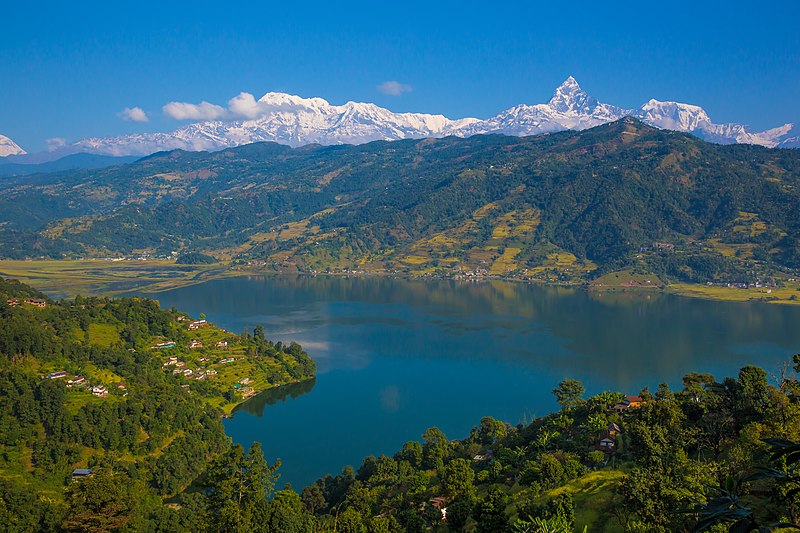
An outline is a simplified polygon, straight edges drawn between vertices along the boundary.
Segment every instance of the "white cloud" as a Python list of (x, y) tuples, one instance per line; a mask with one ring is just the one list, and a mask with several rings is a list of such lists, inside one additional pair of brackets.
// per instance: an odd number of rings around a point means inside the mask
[(67, 145), (67, 141), (65, 138), (55, 137), (57, 138), (51, 138), (46, 140), (47, 146), (47, 151), (54, 151)]
[(377, 86), (377, 89), (381, 92), (388, 95), (394, 96), (398, 96), (404, 93), (411, 92), (414, 88), (410, 85), (401, 83), (397, 81), (387, 81)]
[(226, 108), (204, 101), (199, 104), (194, 104), (182, 102), (171, 102), (163, 106), (162, 109), (165, 115), (177, 120), (214, 120), (224, 118), (228, 115)]
[(252, 93), (243, 92), (228, 101), (228, 110), (234, 115), (245, 118), (252, 119), (256, 118), (261, 115), (266, 111), (266, 106), (256, 101)]
[(139, 107), (135, 107), (131, 108), (127, 107), (117, 114), (122, 120), (138, 122), (142, 123), (150, 121), (147, 115), (143, 109)]

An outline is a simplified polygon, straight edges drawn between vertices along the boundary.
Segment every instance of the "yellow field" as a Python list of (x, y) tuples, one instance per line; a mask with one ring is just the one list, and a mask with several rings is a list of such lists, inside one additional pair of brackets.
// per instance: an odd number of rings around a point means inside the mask
[(732, 301), (764, 301), (770, 303), (774, 303), (794, 305), (800, 304), (800, 283), (787, 283), (785, 287), (771, 288), (757, 288), (743, 289), (730, 287), (699, 285), (680, 283), (672, 283), (668, 286), (669, 291), (681, 295), (715, 300)]
[(197, 283), (220, 277), (237, 274), (224, 264), (200, 265), (177, 265), (174, 261), (162, 260), (135, 261), (87, 260), (57, 260), (23, 261), (1, 260), (0, 265), (0, 276), (17, 279), (51, 295), (66, 296), (101, 294), (106, 295), (113, 295), (133, 290), (140, 290), (144, 292), (154, 292)]

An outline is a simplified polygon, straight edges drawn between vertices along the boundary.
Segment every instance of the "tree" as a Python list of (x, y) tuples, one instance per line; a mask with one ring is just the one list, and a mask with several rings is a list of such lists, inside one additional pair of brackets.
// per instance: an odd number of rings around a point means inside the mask
[(508, 521), (505, 511), (510, 499), (508, 495), (497, 485), (493, 485), (489, 490), (486, 497), (478, 503), (473, 512), (473, 516), (477, 523), (477, 531), (480, 533), (494, 533), (504, 531), (507, 525)]
[(100, 471), (93, 476), (71, 485), (68, 492), (68, 499), (70, 506), (68, 515), (62, 526), (64, 530), (71, 531), (106, 532), (122, 528), (133, 520), (136, 500), (129, 491), (130, 480), (121, 475), (114, 475), (107, 471)]
[(293, 490), (283, 490), (276, 492), (274, 499), (268, 504), (267, 515), (266, 530), (271, 532), (300, 533), (309, 532), (313, 530), (313, 518), (305, 514), (303, 503), (298, 495)]
[(568, 378), (561, 381), (556, 388), (552, 390), (553, 393), (556, 397), (557, 401), (561, 406), (563, 410), (568, 410), (574, 407), (581, 401), (582, 395), (587, 391), (580, 381)]
[(469, 462), (462, 458), (458, 458), (449, 462), (444, 468), (442, 476), (442, 485), (447, 495), (452, 498), (463, 497), (470, 497), (474, 492), (474, 472)]
[(440, 429), (433, 427), (425, 431), (422, 436), (424, 440), (423, 447), (423, 467), (428, 468), (440, 468), (450, 453), (450, 445), (449, 441), (445, 435)]
[(210, 470), (207, 486), (209, 491), (210, 511), (216, 531), (242, 532), (252, 530), (255, 523), (259, 522), (266, 514), (266, 499), (273, 489), (275, 482), (279, 476), (276, 472), (280, 465), (279, 461), (271, 466), (267, 464), (259, 443), (254, 443), (246, 454), (241, 445), (236, 444), (214, 464)]

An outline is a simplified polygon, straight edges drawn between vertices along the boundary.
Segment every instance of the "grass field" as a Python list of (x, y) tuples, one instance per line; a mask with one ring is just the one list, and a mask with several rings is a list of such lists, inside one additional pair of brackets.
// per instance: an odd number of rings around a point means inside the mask
[(669, 291), (680, 295), (707, 299), (727, 301), (760, 301), (772, 303), (795, 305), (800, 304), (800, 283), (794, 282), (787, 282), (784, 287), (768, 288), (763, 287), (757, 288), (742, 289), (733, 287), (714, 286), (679, 283), (671, 283), (668, 288)]
[(146, 261), (75, 260), (57, 260), (23, 261), (1, 260), (0, 265), (0, 276), (17, 279), (53, 296), (73, 296), (78, 294), (89, 295), (101, 294), (110, 296), (134, 290), (146, 292), (154, 292), (197, 283), (220, 277), (240, 274), (229, 269), (226, 264), (199, 265), (178, 265), (173, 261), (150, 260)]
[(582, 531), (584, 527), (588, 526), (590, 531), (594, 532), (619, 531), (621, 525), (612, 521), (604, 522), (604, 517), (607, 518), (614, 515), (609, 511), (613, 505), (614, 490), (624, 475), (623, 471), (615, 470), (596, 470), (570, 482), (566, 485), (547, 492), (542, 496), (544, 501), (565, 492), (570, 493), (575, 505), (575, 531)]

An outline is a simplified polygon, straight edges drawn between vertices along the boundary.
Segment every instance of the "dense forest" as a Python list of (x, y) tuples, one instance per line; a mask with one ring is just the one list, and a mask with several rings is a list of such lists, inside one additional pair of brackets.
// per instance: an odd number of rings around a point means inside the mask
[[(722, 146), (706, 143), (690, 135), (652, 128), (630, 118), (587, 130), (524, 138), (496, 135), (370, 143), (365, 145), (293, 148), (262, 142), (213, 153), (176, 151), (155, 154), (132, 164), (6, 179), (0, 191), (0, 256), (8, 258), (46, 257), (59, 258), (145, 254), (166, 256), (174, 252), (198, 252), (220, 259), (254, 263), (280, 271), (317, 271), (349, 269), (433, 274), (483, 270), (494, 275), (581, 281), (623, 268), (634, 268), (668, 279), (696, 282), (747, 283), (800, 268), (800, 223), (795, 215), (800, 207), (800, 152), (743, 145)], [(191, 262), (204, 255), (183, 255)]]
[[(139, 298), (83, 298), (55, 301), (21, 283), (0, 279), (0, 522), (2, 531), (113, 531), (174, 531), (192, 522), (167, 502), (193, 488), (200, 478), (210, 479), (209, 463), (231, 457), (239, 451), (225, 435), (221, 420), (225, 408), (241, 401), (249, 392), (315, 377), (315, 364), (297, 343), (286, 346), (266, 340), (261, 325), (251, 334), (234, 335), (174, 310), (161, 310), (156, 301)], [(212, 347), (199, 347), (197, 339), (218, 340)], [(247, 457), (258, 455), (256, 445)]]

